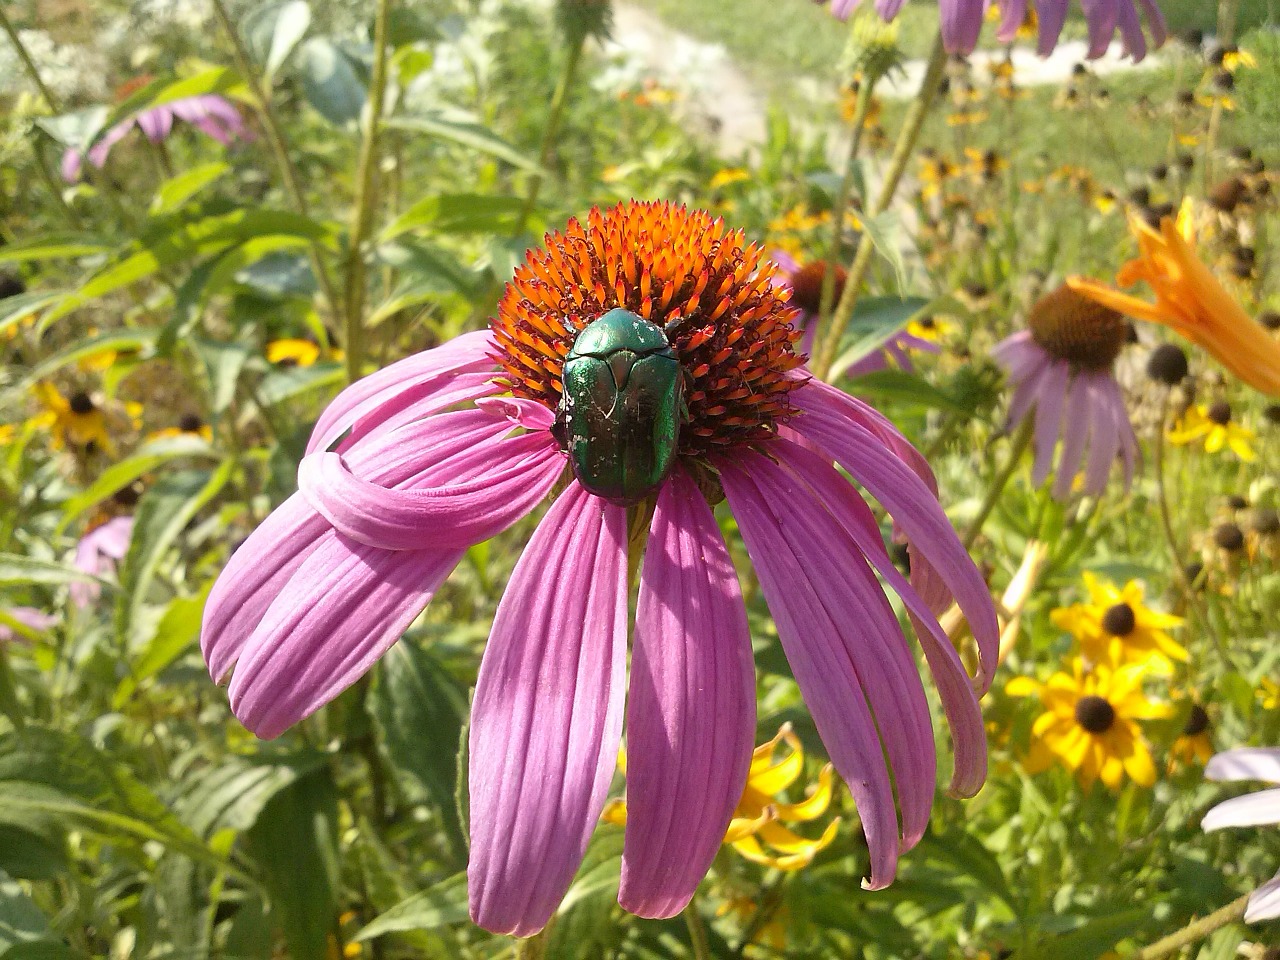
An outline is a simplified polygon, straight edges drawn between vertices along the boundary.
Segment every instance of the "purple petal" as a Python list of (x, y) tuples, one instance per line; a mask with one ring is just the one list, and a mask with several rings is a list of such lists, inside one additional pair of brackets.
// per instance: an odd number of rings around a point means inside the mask
[(396, 412), (449, 386), (450, 374), (491, 370), (495, 366), (488, 356), (492, 341), (489, 331), (478, 331), (456, 337), (439, 347), (413, 355), (359, 380), (338, 394), (318, 419), (307, 447), (307, 454), (328, 449), (349, 430), (357, 432), (362, 420), (385, 417), (388, 411)]
[(73, 148), (67, 148), (63, 154), (60, 165), (60, 172), (64, 182), (73, 183), (79, 181), (83, 159), (81, 153)]
[[(47, 630), (57, 624), (61, 619), (57, 616), (29, 606), (20, 606), (4, 609), (2, 612), (13, 620), (34, 631), (39, 632)], [(6, 623), (0, 622), (0, 642), (10, 642), (19, 636), (18, 632)]]
[(415, 550), (424, 548), (465, 547), (489, 539), (532, 510), (549, 492), (565, 468), (564, 456), (548, 433), (528, 434), (495, 445), (490, 472), (465, 482), (412, 490), (394, 490), (356, 477), (337, 453), (317, 453), (304, 458), (299, 469), (299, 488), (311, 505), (340, 532), (358, 542), (388, 550)]
[(1118, 17), (1118, 6), (1121, 0), (1080, 0), (1088, 26), (1089, 46), (1086, 56), (1090, 59), (1101, 57), (1106, 51), (1114, 34)]
[(1069, 364), (1058, 360), (1049, 366), (1043, 376), (1036, 395), (1034, 444), (1035, 458), (1032, 475), (1033, 484), (1039, 486), (1045, 482), (1052, 470), (1054, 459), (1054, 451), (1061, 432), (1066, 393), (1071, 374)]
[(1205, 777), (1210, 780), (1223, 781), (1256, 780), (1280, 784), (1280, 748), (1239, 748), (1216, 754), (1211, 758), (1205, 769)]
[(832, 0), (831, 7), (832, 13), (839, 19), (846, 20), (856, 8), (861, 0)]
[[(1089, 379), (1089, 389), (1092, 400), (1092, 418), (1094, 422), (1084, 489), (1090, 494), (1096, 496), (1105, 491), (1110, 473), (1121, 446), (1121, 424), (1117, 422), (1117, 410), (1112, 397), (1107, 391), (1105, 385), (1108, 375), (1096, 375)], [(1127, 418), (1121, 401), (1119, 411), (1119, 418), (1124, 427), (1128, 427)]]
[[(850, 644), (858, 642), (852, 628), (867, 616), (857, 613), (852, 621), (841, 620), (836, 602), (846, 586), (832, 583), (834, 563), (813, 571), (804, 541), (810, 535), (792, 524), (796, 510), (779, 513), (785, 505), (756, 485), (756, 477), (730, 463), (721, 463), (721, 480), (772, 613), (789, 663), (834, 765), (849, 787), (862, 820), (870, 854), (870, 888), (879, 889), (893, 881), (899, 848), (897, 816), (879, 734), (866, 699), (867, 691), (850, 656)], [(750, 455), (753, 472), (763, 457)], [(820, 539), (813, 547), (830, 547)]]
[(394, 552), (378, 550), (329, 531), (292, 576), (245, 644), (228, 690), (231, 707), (244, 726), (263, 739), (271, 739), (332, 700), (367, 671), (406, 630), (459, 561), (465, 550), (456, 548)]
[(1036, 0), (1036, 11), (1039, 19), (1038, 54), (1042, 57), (1048, 57), (1056, 47), (1067, 16), (1069, 0)]
[(937, 499), (924, 480), (866, 430), (814, 399), (824, 396), (805, 388), (793, 391), (792, 397), (805, 414), (792, 421), (791, 426), (830, 454), (887, 509), (921, 559), (934, 568), (957, 601), (969, 624), (979, 650), (981, 690), (986, 691), (995, 670), (999, 631), (994, 606), (985, 582), (966, 552)]
[(948, 53), (967, 55), (972, 52), (980, 35), (985, 5), (984, 0), (939, 0), (941, 28), (945, 47)]
[(1002, 14), (1001, 21), (997, 34), (997, 38), (1000, 43), (1010, 43), (1014, 41), (1018, 29), (1025, 18), (1027, 0), (1002, 0)]
[(1165, 43), (1168, 34), (1166, 20), (1158, 4), (1153, 0), (1141, 0), (1142, 6), (1146, 16), (1149, 29), (1151, 33), (1154, 46), (1159, 47)]
[[(212, 677), (219, 681), (232, 666), (273, 601), (332, 528), (326, 520), (317, 514), (302, 494), (294, 494), (271, 514), (232, 556), (216, 582), (205, 605), (201, 635), (202, 649)], [(479, 410), (465, 410), (439, 415), (397, 430), (352, 451), (347, 458), (355, 474), (373, 483), (393, 487), (432, 483), (438, 470), (485, 455), (511, 425)]]
[(544, 927), (566, 892), (604, 806), (615, 765), (622, 729), (627, 631), (627, 539), (625, 510), (588, 495), (575, 481), (548, 511), (518, 562), (501, 601), (479, 671), (470, 730), (470, 801), (471, 853), (468, 873), (471, 916), (477, 924), (493, 932), (529, 936)]
[(1063, 446), (1052, 494), (1056, 499), (1065, 500), (1070, 497), (1074, 479), (1081, 467), (1086, 447), (1092, 430), (1095, 449), (1097, 445), (1097, 434), (1101, 428), (1090, 417), (1092, 383), (1091, 378), (1084, 374), (1077, 374), (1073, 379), (1068, 391), (1063, 429)]
[(619, 901), (628, 912), (651, 918), (673, 917), (687, 905), (719, 849), (746, 784), (755, 727), (754, 667), (747, 616), (736, 573), (712, 512), (695, 483), (679, 469), (667, 480), (659, 496), (641, 571), (627, 718), (627, 820)]
[(1243, 919), (1247, 924), (1275, 918), (1280, 915), (1280, 872), (1277, 875), (1257, 889), (1251, 896)]
[(132, 118), (121, 122), (108, 130), (88, 151), (87, 157), (94, 166), (100, 168), (104, 165), (112, 147), (126, 136), (130, 132), (135, 122)]
[(1135, 63), (1145, 58), (1147, 50), (1146, 42), (1138, 13), (1131, 0), (1119, 0), (1118, 21), (1125, 51), (1131, 56)]
[(171, 131), (174, 117), (173, 105), (166, 105), (139, 113), (136, 118), (138, 125), (151, 142), (159, 143), (165, 139)]
[(1220, 803), (1208, 811), (1201, 822), (1202, 830), (1211, 831), (1227, 827), (1255, 826), (1280, 823), (1280, 788), (1272, 788), (1233, 798)]
[(925, 601), (896, 568), (884, 546), (879, 527), (872, 511), (855, 489), (832, 467), (828, 458), (798, 448), (795, 444), (780, 441), (769, 450), (807, 483), (840, 523), (878, 573), (901, 598), (912, 622), (939, 690), (943, 707), (952, 730), (955, 750), (955, 765), (950, 791), (958, 796), (973, 796), (984, 783), (987, 767), (986, 738), (980, 709), (968, 675), (952, 643)]
[(876, 0), (875, 6), (878, 13), (885, 22), (890, 22), (897, 16), (906, 0)]
[(804, 576), (809, 580), (834, 623), (841, 625), (840, 636), (857, 679), (868, 700), (887, 752), (902, 811), (903, 850), (916, 845), (926, 828), (936, 784), (936, 755), (929, 708), (916, 665), (908, 650), (899, 623), (863, 553), (841, 531), (843, 527), (826, 508), (826, 500), (795, 475), (789, 457), (801, 463), (817, 456), (783, 443), (770, 444), (769, 452), (782, 466), (757, 453), (741, 458), (743, 469), (749, 472), (758, 492), (769, 498), (774, 515), (791, 540)]

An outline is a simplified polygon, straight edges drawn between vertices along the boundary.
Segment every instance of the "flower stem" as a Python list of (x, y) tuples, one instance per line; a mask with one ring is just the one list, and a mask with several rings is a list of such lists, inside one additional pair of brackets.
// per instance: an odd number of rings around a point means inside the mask
[(366, 280), (364, 245), (372, 220), (377, 187), (376, 180), (380, 129), (386, 91), (387, 67), (387, 33), (391, 0), (378, 0), (374, 28), (374, 55), (366, 114), (366, 125), (359, 155), (356, 187), (348, 245), (346, 304), (345, 352), (348, 382), (353, 382), (362, 375), (365, 350), (363, 320)]
[(1016, 470), (1023, 454), (1031, 444), (1034, 428), (1034, 418), (1026, 417), (1013, 438), (1006, 463), (994, 479), (977, 513), (964, 534), (963, 544), (967, 551), (972, 548), (1007, 484)]
[(705, 925), (698, 908), (698, 903), (696, 894), (683, 911), (683, 915), (690, 934), (692, 949), (693, 960), (710, 960), (711, 954)]
[(867, 117), (870, 111), (875, 86), (879, 79), (878, 75), (865, 78), (859, 86), (852, 126), (850, 145), (844, 172), (832, 210), (832, 231), (827, 256), (829, 269), (824, 269), (819, 308), (820, 330), (824, 328), (830, 317), (835, 304), (836, 276), (834, 264), (840, 253), (840, 240), (843, 229), (845, 212), (848, 206), (857, 167), (857, 159)]
[[(868, 217), (875, 217), (885, 212), (891, 204), (909, 163), (930, 108), (940, 87), (946, 62), (946, 53), (940, 31), (936, 38), (920, 89), (904, 120), (879, 193), (867, 212)], [(864, 231), (848, 272), (844, 289), (812, 368), (817, 378), (826, 379), (857, 303), (859, 289), (869, 269), (874, 251), (874, 243), (870, 233)]]
[(547, 927), (530, 937), (517, 940), (514, 949), (515, 960), (543, 960), (547, 950)]
[(42, 78), (34, 61), (21, 40), (17, 31), (4, 11), (4, 7), (0, 5), (0, 25), (4, 30), (23, 64), (25, 69), (42, 96), (53, 113), (58, 114), (62, 112), (59, 102)]
[(1174, 955), (1187, 946), (1193, 944), (1242, 917), (1245, 912), (1251, 894), (1245, 894), (1211, 914), (1188, 924), (1180, 930), (1162, 939), (1133, 955), (1133, 960), (1157, 960)]
[(550, 161), (565, 106), (581, 60), (587, 34), (575, 30), (575, 34), (570, 40), (565, 62), (552, 99), (539, 151), (539, 172), (532, 174), (523, 206), (517, 219), (515, 234), (523, 232), (529, 218), (536, 206), (543, 180), (543, 172)]
[[(299, 185), (298, 178), (282, 129), (271, 105), (271, 92), (261, 75), (254, 70), (249, 53), (232, 20), (223, 0), (211, 0), (215, 15), (222, 29), (230, 41), (237, 70), (250, 90), (254, 106), (262, 123), (265, 136), (272, 150), (286, 195), (295, 212), (309, 218), (309, 206)], [(339, 302), (335, 287), (326, 267), (319, 242), (311, 242), (309, 249), (311, 264), (332, 318), (338, 318)]]

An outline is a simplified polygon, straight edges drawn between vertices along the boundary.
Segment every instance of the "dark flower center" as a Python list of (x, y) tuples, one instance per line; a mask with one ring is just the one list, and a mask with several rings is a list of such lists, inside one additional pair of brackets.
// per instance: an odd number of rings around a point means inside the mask
[(1181, 383), (1186, 377), (1189, 371), (1187, 355), (1178, 345), (1170, 343), (1165, 343), (1156, 347), (1149, 356), (1147, 367), (1147, 373), (1153, 380), (1171, 386)]
[(1116, 718), (1115, 708), (1105, 699), (1095, 695), (1083, 696), (1077, 703), (1075, 710), (1075, 717), (1078, 724), (1089, 733), (1098, 734), (1104, 733), (1112, 727)]
[(1120, 313), (1096, 303), (1064, 285), (1042, 297), (1031, 309), (1027, 323), (1033, 339), (1052, 356), (1089, 370), (1105, 370), (1110, 368), (1126, 342), (1129, 328)]
[(1216, 401), (1207, 408), (1206, 415), (1209, 420), (1216, 424), (1225, 426), (1232, 420), (1232, 410), (1228, 402), (1222, 401)]
[(86, 415), (92, 412), (95, 408), (93, 401), (89, 395), (83, 391), (79, 391), (72, 395), (69, 400), (69, 406), (72, 412), (78, 415)]
[(1182, 732), (1184, 736), (1192, 737), (1205, 732), (1209, 726), (1209, 717), (1204, 708), (1198, 704), (1193, 704)]
[(1105, 631), (1110, 635), (1118, 637), (1126, 636), (1132, 633), (1136, 627), (1136, 616), (1131, 606), (1126, 603), (1119, 603), (1107, 609), (1102, 619), (1102, 625)]
[(1213, 534), (1216, 545), (1225, 551), (1232, 552), (1240, 550), (1244, 545), (1244, 534), (1238, 526), (1232, 523), (1218, 525)]
[(139, 491), (135, 485), (131, 484), (117, 490), (112, 496), (112, 500), (117, 504), (127, 508), (135, 506), (138, 502), (140, 496)]
[(1257, 511), (1254, 516), (1252, 524), (1254, 530), (1261, 535), (1270, 536), (1280, 533), (1280, 514), (1274, 509), (1267, 508)]
[(195, 433), (200, 431), (204, 424), (200, 417), (194, 414), (189, 413), (182, 416), (179, 422), (179, 430), (185, 433)]
[[(790, 283), (792, 289), (791, 304), (809, 314), (818, 314), (821, 308), (822, 291), (827, 271), (831, 265), (825, 261), (815, 261), (806, 265), (792, 275)], [(847, 273), (841, 266), (834, 266), (835, 284), (834, 300), (838, 301), (842, 293)]]
[(670, 203), (628, 202), (605, 211), (593, 209), (584, 222), (571, 218), (563, 233), (548, 234), (544, 248), (530, 251), (509, 285), (490, 324), (496, 343), (495, 361), (503, 368), (498, 380), (519, 397), (532, 399), (555, 411), (560, 402), (564, 361), (580, 332), (613, 308), (626, 309), (664, 330), (682, 370), (687, 415), (680, 426), (679, 455), (698, 459), (731, 446), (764, 442), (794, 413), (788, 393), (803, 381), (789, 376), (803, 361), (793, 348), (800, 335), (777, 270), (757, 245), (747, 243), (742, 232), (728, 229), (720, 219)]

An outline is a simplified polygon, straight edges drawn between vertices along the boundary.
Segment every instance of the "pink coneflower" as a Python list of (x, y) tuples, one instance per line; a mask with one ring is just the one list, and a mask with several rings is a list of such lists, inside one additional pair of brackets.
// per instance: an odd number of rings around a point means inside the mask
[(1062, 440), (1053, 495), (1060, 500), (1070, 496), (1077, 473), (1085, 467), (1083, 490), (1094, 497), (1105, 489), (1113, 462), (1119, 457), (1124, 466), (1126, 492), (1131, 484), (1139, 449), (1121, 391), (1113, 373), (1114, 362), (1127, 338), (1127, 325), (1120, 315), (1063, 286), (1036, 302), (1028, 315), (1028, 329), (1008, 337), (993, 349), (992, 356), (1006, 371), (1014, 391), (1008, 414), (1008, 429), (1015, 429), (1028, 415), (1035, 418), (1033, 481), (1040, 486), (1053, 470), (1055, 449)]
[[(938, 0), (944, 44), (948, 53), (966, 55), (972, 52), (980, 36), (985, 10), (994, 2), (1002, 12), (997, 37), (1002, 44), (1012, 42), (1028, 11), (1028, 0)], [(1115, 32), (1119, 28), (1125, 52), (1138, 62), (1146, 56), (1147, 44), (1134, 0), (1080, 0), (1088, 26), (1090, 59), (1100, 57), (1107, 49)], [(1038, 53), (1047, 57), (1056, 47), (1068, 10), (1070, 0), (1035, 0), (1034, 6), (1039, 24)], [(1156, 48), (1162, 45), (1168, 35), (1165, 20), (1155, 0), (1139, 0)], [(886, 22), (891, 21), (903, 7), (905, 0), (875, 0), (875, 9)], [(832, 13), (845, 20), (859, 4), (861, 0), (831, 0)]]
[[(1278, 786), (1227, 800), (1210, 809), (1202, 821), (1202, 828), (1207, 831), (1230, 827), (1280, 824), (1280, 748), (1239, 748), (1216, 755), (1208, 762), (1205, 772), (1206, 779), (1218, 781), (1261, 781)], [(1243, 919), (1249, 923), (1272, 919), (1280, 916), (1280, 872), (1275, 877), (1258, 887), (1250, 897)]]
[[(88, 151), (88, 158), (98, 169), (104, 165), (112, 147), (126, 136), (136, 124), (153, 143), (159, 143), (169, 136), (175, 119), (184, 120), (225, 146), (237, 139), (246, 139), (248, 134), (240, 114), (229, 101), (218, 95), (208, 94), (174, 100), (127, 118), (106, 131)], [(66, 182), (71, 183), (79, 180), (83, 159), (80, 151), (70, 148), (64, 152), (61, 164), (61, 174)]]
[[(96, 527), (79, 540), (73, 560), (73, 568), (97, 577), (106, 576), (114, 570), (116, 562), (124, 558), (128, 550), (132, 532), (133, 520), (132, 516), (119, 516)], [(70, 595), (73, 603), (82, 608), (93, 602), (101, 594), (101, 586), (95, 582), (76, 581), (70, 585)]]
[[(796, 321), (802, 332), (798, 350), (807, 356), (812, 356), (819, 320), (823, 283), (829, 264), (825, 261), (813, 261), (803, 267), (788, 253), (778, 248), (769, 252), (770, 259), (781, 269), (776, 282), (791, 290), (790, 305), (799, 312)], [(908, 372), (915, 370), (909, 351), (914, 350), (938, 354), (941, 348), (936, 343), (905, 331), (899, 331), (891, 336), (879, 349), (874, 350), (840, 371), (843, 376), (856, 377), (895, 366)], [(844, 286), (847, 271), (835, 264), (834, 302), (838, 302)]]
[[(44, 631), (55, 625), (59, 621), (58, 617), (33, 607), (21, 606), (3, 609), (3, 614), (34, 631)], [(9, 642), (21, 637), (20, 633), (6, 623), (0, 622), (0, 643)]]
[[(727, 496), (818, 731), (859, 806), (870, 851), (870, 886), (891, 882), (899, 852), (915, 845), (928, 825), (937, 761), (923, 684), (877, 575), (893, 587), (909, 611), (951, 724), (957, 756), (952, 789), (970, 796), (985, 777), (985, 744), (974, 686), (935, 616), (955, 597), (978, 641), (982, 691), (995, 664), (998, 625), (986, 586), (942, 512), (928, 465), (886, 419), (860, 401), (802, 375), (792, 316), (761, 250), (708, 214), (669, 204), (628, 202), (548, 235), (517, 270), (487, 331), (466, 334), (354, 383), (321, 414), (299, 469), (299, 491), (276, 510), (234, 555), (208, 598), (201, 643), (213, 677), (221, 679), (235, 665), (228, 695), (235, 714), (258, 735), (273, 738), (351, 685), (410, 625), (471, 544), (493, 537), (561, 488), (522, 554), (500, 603), (479, 671), (470, 727), (470, 902), (474, 921), (493, 931), (529, 936), (546, 923), (567, 890), (606, 802), (627, 710), (628, 814), (619, 900), (642, 917), (669, 917), (685, 907), (720, 846), (748, 775), (755, 724), (755, 690), (746, 607), (711, 505)], [(628, 687), (627, 677), (629, 524), (629, 504), (654, 506), (642, 563)], [(873, 513), (835, 461), (880, 500), (911, 547), (911, 583), (894, 569)]]

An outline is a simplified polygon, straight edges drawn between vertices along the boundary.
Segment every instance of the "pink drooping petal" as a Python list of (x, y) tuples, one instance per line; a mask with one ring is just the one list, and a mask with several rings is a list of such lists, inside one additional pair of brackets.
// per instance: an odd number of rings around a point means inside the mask
[(60, 173), (64, 181), (68, 183), (74, 183), (79, 180), (83, 161), (83, 156), (79, 150), (69, 147), (64, 151), (60, 164)]
[(1033, 484), (1039, 486), (1045, 483), (1053, 468), (1055, 448), (1060, 437), (1067, 389), (1071, 374), (1069, 365), (1065, 362), (1055, 362), (1048, 367), (1043, 376), (1035, 399), (1034, 460), (1032, 475)]
[(1051, 362), (1047, 360), (1030, 371), (1024, 379), (1016, 383), (1006, 416), (1005, 432), (1011, 432), (1021, 425), (1034, 406), (1040, 389), (1052, 366)]
[(890, 22), (897, 16), (906, 0), (876, 0), (875, 6), (878, 13), (885, 22)]
[(687, 905), (719, 849), (747, 781), (755, 726), (754, 668), (747, 616), (736, 573), (712, 512), (695, 483), (679, 469), (666, 482), (658, 498), (641, 572), (627, 711), (627, 819), (619, 902), (628, 911), (651, 919), (674, 916)]
[[(233, 665), (272, 602), (332, 528), (300, 494), (295, 494), (273, 511), (232, 556), (211, 591), (203, 615), (201, 646), (212, 677), (219, 681)], [(349, 453), (347, 459), (355, 475), (378, 485), (398, 488), (435, 482), (441, 467), (486, 455), (512, 424), (478, 410), (464, 410), (439, 415), (399, 429)]]
[(1118, 411), (1106, 389), (1106, 380), (1110, 378), (1095, 375), (1088, 378), (1092, 404), (1093, 428), (1084, 488), (1089, 495), (1097, 496), (1105, 491), (1112, 467), (1121, 450), (1121, 430), (1129, 428), (1122, 402)]
[(1229, 799), (1211, 808), (1202, 819), (1201, 826), (1206, 832), (1227, 827), (1256, 826), (1280, 823), (1280, 788), (1272, 788)]
[[(118, 561), (124, 558), (130, 545), (134, 520), (132, 516), (122, 516), (111, 519), (95, 528), (79, 540), (72, 563), (73, 568), (96, 577), (102, 577), (110, 574)], [(78, 581), (71, 584), (69, 593), (73, 603), (82, 608), (93, 602), (101, 594), (101, 584), (90, 581)]]
[(1256, 889), (1249, 899), (1247, 908), (1243, 918), (1246, 923), (1253, 923), (1273, 919), (1280, 916), (1280, 872), (1272, 879)]
[(938, 688), (954, 741), (955, 761), (950, 791), (957, 796), (973, 796), (985, 781), (987, 767), (986, 738), (980, 708), (969, 677), (952, 643), (925, 601), (895, 567), (885, 547), (874, 514), (856, 490), (833, 468), (825, 457), (780, 440), (778, 447), (780, 459), (813, 489), (819, 500), (824, 503), (878, 573), (901, 598), (914, 627)]
[[(984, 0), (939, 0), (939, 8), (941, 27), (945, 47), (948, 53), (967, 55), (973, 51), (981, 32), (985, 6)], [(895, 0), (900, 4), (902, 0)]]
[(991, 351), (991, 356), (1004, 370), (1010, 382), (1016, 384), (1024, 380), (1037, 369), (1049, 361), (1049, 356), (1031, 337), (1027, 331), (1019, 331), (997, 344)]
[(139, 127), (151, 142), (160, 144), (171, 132), (175, 113), (174, 108), (177, 104), (169, 104), (139, 113), (136, 118)]
[(1206, 767), (1205, 778), (1216, 781), (1228, 781), (1255, 780), (1280, 784), (1280, 748), (1238, 748), (1213, 755)]
[(203, 95), (179, 100), (170, 104), (174, 114), (225, 146), (237, 138), (245, 138), (246, 131), (240, 114), (230, 102), (216, 95)]
[(244, 646), (228, 689), (232, 711), (250, 731), (265, 739), (273, 738), (332, 700), (367, 671), (406, 630), (459, 561), (463, 548), (391, 552), (369, 547), (329, 531), (281, 590)]
[[(26, 627), (37, 632), (48, 630), (60, 621), (59, 616), (26, 605), (2, 609), (4, 614)], [(10, 642), (21, 636), (18, 632), (6, 623), (0, 622), (0, 642)]]
[(131, 118), (118, 123), (111, 128), (89, 149), (87, 156), (90, 162), (95, 166), (99, 168), (103, 167), (111, 149), (132, 130), (135, 120)]
[(926, 829), (936, 785), (936, 755), (929, 708), (919, 674), (896, 617), (865, 556), (832, 513), (821, 495), (799, 478), (790, 459), (802, 462), (813, 455), (782, 442), (771, 444), (768, 451), (779, 463), (757, 453), (743, 455), (740, 461), (761, 494), (769, 499), (773, 514), (788, 531), (792, 552), (800, 562), (798, 572), (809, 580), (834, 623), (840, 624), (840, 637), (857, 680), (870, 705), (886, 751), (902, 811), (902, 850), (914, 847)]
[(1154, 0), (1141, 0), (1151, 34), (1154, 46), (1158, 48), (1166, 42), (1168, 33), (1166, 20), (1160, 7)]
[(471, 844), (468, 878), (471, 919), (492, 932), (529, 936), (544, 927), (567, 890), (602, 811), (615, 767), (622, 729), (627, 631), (627, 542), (625, 510), (587, 494), (575, 481), (547, 512), (517, 564), (499, 606), (481, 664), (472, 710), (469, 777)]
[(488, 356), (492, 343), (489, 331), (477, 331), (458, 336), (439, 347), (415, 354), (355, 382), (338, 394), (318, 419), (307, 446), (307, 454), (327, 449), (366, 418), (382, 421), (387, 413), (402, 410), (416, 401), (448, 387), (448, 375), (467, 372), (481, 373), (494, 367)]
[(475, 402), (475, 406), (495, 417), (506, 419), (515, 425), (530, 431), (547, 431), (553, 426), (555, 415), (548, 407), (536, 401), (508, 396), (479, 397)]
[(1118, 23), (1125, 52), (1131, 56), (1135, 63), (1145, 58), (1147, 50), (1146, 41), (1137, 9), (1133, 5), (1133, 0), (1121, 0), (1118, 4)]
[(1036, 0), (1036, 10), (1039, 22), (1039, 30), (1037, 52), (1042, 57), (1047, 57), (1053, 52), (1060, 37), (1068, 11), (1069, 0)]
[(1081, 0), (1088, 28), (1089, 45), (1086, 56), (1091, 60), (1101, 57), (1109, 46), (1117, 24), (1119, 5), (1123, 2), (1131, 2), (1131, 0)]
[(547, 433), (528, 434), (494, 445), (492, 469), (474, 480), (424, 489), (394, 490), (356, 477), (337, 453), (317, 453), (304, 458), (299, 468), (299, 488), (311, 505), (340, 532), (358, 542), (388, 550), (415, 550), (427, 547), (466, 547), (490, 538), (530, 511), (549, 492), (564, 469), (564, 456)]
[(1095, 374), (1095, 389), (1100, 393), (1115, 423), (1124, 470), (1124, 488), (1127, 493), (1132, 484), (1136, 463), (1141, 459), (1141, 451), (1129, 417), (1128, 410), (1120, 386), (1111, 374)]
[(1001, 0), (1001, 19), (997, 34), (998, 42), (1007, 44), (1014, 41), (1017, 31), (1025, 19), (1027, 0)]
[(1074, 480), (1084, 461), (1084, 453), (1092, 432), (1095, 449), (1097, 444), (1098, 427), (1090, 418), (1092, 383), (1091, 378), (1081, 373), (1074, 377), (1069, 388), (1065, 409), (1062, 449), (1052, 494), (1058, 500), (1066, 500), (1070, 496)]
[(798, 406), (804, 404), (805, 415), (792, 421), (790, 425), (828, 453), (886, 508), (913, 548), (913, 572), (916, 554), (936, 571), (958, 603), (967, 620), (979, 651), (980, 668), (979, 681), (982, 692), (989, 687), (996, 665), (999, 631), (994, 606), (986, 585), (952, 527), (934, 493), (919, 476), (865, 429), (820, 404), (808, 403), (806, 388), (793, 391)]
[(870, 888), (888, 886), (895, 874), (899, 849), (898, 826), (892, 788), (879, 736), (862, 683), (850, 657), (848, 629), (854, 624), (840, 620), (829, 606), (832, 589), (830, 567), (825, 577), (807, 567), (805, 553), (797, 542), (807, 536), (773, 511), (781, 505), (757, 486), (755, 477), (727, 462), (721, 464), (721, 479), (777, 627), (783, 647), (802, 694), (835, 767), (849, 786), (862, 821), (870, 854)]
[(846, 20), (856, 8), (861, 0), (832, 0), (831, 7), (832, 13), (839, 19)]

